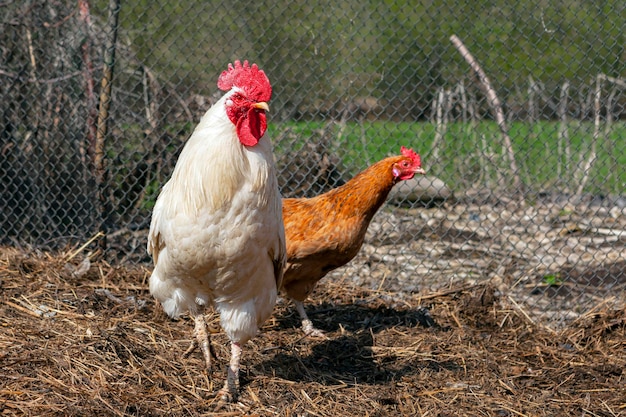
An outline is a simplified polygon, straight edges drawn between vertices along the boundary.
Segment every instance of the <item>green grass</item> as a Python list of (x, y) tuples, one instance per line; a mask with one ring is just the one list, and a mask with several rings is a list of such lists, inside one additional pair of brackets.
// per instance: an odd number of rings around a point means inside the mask
[[(351, 177), (372, 163), (390, 155), (399, 154), (400, 146), (410, 147), (421, 154), (423, 166), (429, 174), (441, 178), (453, 191), (461, 191), (470, 187), (487, 187), (494, 189), (499, 186), (499, 174), (509, 186), (511, 182), (509, 164), (503, 156), (500, 131), (494, 122), (466, 123), (451, 123), (446, 126), (445, 133), (439, 143), (438, 160), (434, 159), (433, 143), (436, 131), (435, 125), (423, 122), (419, 123), (381, 121), (367, 122), (360, 123), (348, 123), (344, 126), (322, 122), (292, 122), (268, 125), (268, 133), (274, 142), (274, 151), (277, 157), (289, 151), (305, 152), (302, 148), (306, 140), (317, 142), (323, 137), (330, 138), (330, 152), (339, 157)], [(520, 177), (527, 190), (534, 191), (549, 191), (575, 192), (579, 183), (577, 166), (582, 150), (586, 161), (592, 140), (594, 128), (593, 123), (570, 122), (568, 126), (571, 151), (570, 161), (566, 160), (564, 148), (559, 152), (559, 124), (554, 122), (542, 122), (531, 124), (518, 122), (511, 125), (509, 131), (513, 144)], [(597, 158), (592, 167), (584, 193), (626, 195), (626, 123), (613, 123), (607, 136), (602, 133), (598, 139)], [(150, 209), (163, 183), (163, 178), (153, 178), (146, 191), (143, 208)], [(192, 129), (192, 125), (172, 125), (168, 130), (171, 136), (186, 140)], [(129, 174), (123, 168), (118, 174), (119, 179)], [(124, 152), (134, 151), (135, 144)], [(121, 159), (131, 160), (131, 156), (127, 155)]]
[[(301, 147), (305, 140), (319, 140), (322, 130), (332, 129), (327, 136), (332, 138), (332, 151), (340, 156), (345, 166), (354, 174), (368, 165), (391, 154), (398, 154), (401, 145), (411, 147), (422, 155), (422, 164), (428, 172), (441, 178), (453, 189), (462, 189), (468, 186), (496, 186), (503, 178), (506, 184), (512, 183), (508, 160), (503, 155), (502, 138), (496, 123), (490, 122), (448, 124), (438, 146), (438, 160), (434, 160), (435, 152), (432, 146), (436, 131), (435, 125), (428, 123), (401, 123), (386, 121), (366, 122), (360, 123), (348, 123), (344, 126), (334, 125), (329, 127), (323, 122), (293, 122), (269, 125), (268, 133), (273, 137), (276, 154)], [(566, 126), (569, 139), (570, 157), (566, 158), (565, 141), (559, 139), (560, 124), (556, 122), (538, 122), (533, 124), (518, 122), (511, 124), (509, 132), (513, 145), (520, 178), (525, 185), (535, 191), (553, 189), (572, 192), (576, 190), (580, 182), (581, 168), (588, 157), (594, 131), (593, 123), (573, 121)], [(625, 194), (626, 183), (626, 123), (613, 123), (607, 135), (602, 125), (596, 149), (597, 155), (589, 174), (589, 178), (584, 191), (597, 194)]]

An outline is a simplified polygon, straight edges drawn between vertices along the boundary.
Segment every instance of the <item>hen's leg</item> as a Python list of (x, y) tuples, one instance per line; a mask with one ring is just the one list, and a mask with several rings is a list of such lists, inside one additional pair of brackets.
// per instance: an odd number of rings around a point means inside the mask
[(236, 401), (239, 384), (239, 372), (242, 349), (241, 345), (237, 342), (231, 342), (231, 356), (230, 363), (227, 370), (227, 378), (224, 387), (219, 391), (218, 395), (222, 401), (231, 402)]
[(203, 354), (205, 360), (207, 371), (211, 373), (211, 356), (216, 357), (211, 344), (207, 327), (203, 314), (196, 314), (194, 317), (195, 325), (191, 344), (189, 348), (183, 353), (183, 357), (187, 357), (199, 346)]
[(293, 299), (294, 303), (302, 321), (302, 328), (306, 335), (309, 336), (314, 337), (327, 338), (325, 334), (320, 330), (315, 328), (312, 323), (308, 317), (304, 308), (303, 302)]

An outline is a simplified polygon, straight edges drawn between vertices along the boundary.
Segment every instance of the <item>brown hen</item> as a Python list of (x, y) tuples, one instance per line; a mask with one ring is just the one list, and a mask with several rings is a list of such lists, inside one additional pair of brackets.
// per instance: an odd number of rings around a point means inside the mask
[(287, 263), (283, 278), (282, 289), (293, 301), (302, 321), (302, 327), (307, 335), (323, 337), (323, 333), (314, 327), (304, 309), (303, 302), (315, 287), (316, 283), (329, 272), (347, 263), (354, 258), (362, 246), (367, 229), (374, 215), (384, 202), (393, 186), (400, 181), (410, 179), (416, 174), (426, 174), (421, 165), (420, 156), (410, 149), (401, 147), (402, 155), (389, 157), (374, 164), (358, 174), (346, 184), (314, 198), (283, 198), (283, 213), (287, 250)]

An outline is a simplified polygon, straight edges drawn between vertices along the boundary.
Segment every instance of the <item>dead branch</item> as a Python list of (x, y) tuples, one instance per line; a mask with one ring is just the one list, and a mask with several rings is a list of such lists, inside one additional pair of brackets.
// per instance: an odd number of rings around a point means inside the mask
[(31, 73), (31, 78), (36, 79), (37, 79), (36, 74), (36, 65), (37, 67), (32, 40), (32, 35), (30, 30), (27, 26), (26, 31), (26, 36), (27, 38), (29, 55), (31, 67), (30, 71)]
[(604, 74), (599, 74), (596, 79), (596, 87), (594, 97), (594, 130), (592, 140), (590, 153), (584, 165), (581, 170), (581, 177), (577, 191), (575, 196), (580, 197), (585, 186), (589, 178), (591, 169), (596, 157), (596, 150), (597, 144), (600, 134), (600, 107), (602, 83), (604, 79)]
[[(31, 30), (27, 26), (25, 29), (27, 41), (27, 46), (30, 64), (30, 68), (29, 72), (30, 74), (30, 78), (36, 81), (38, 80), (37, 71), (37, 63), (34, 50)], [(40, 123), (39, 118), (34, 118), (33, 125), (32, 127), (33, 131), (37, 131)], [(37, 114), (41, 113), (42, 109), (42, 104), (37, 101), (36, 100), (34, 105), (36, 109)]]
[(471, 111), (463, 81), (461, 81), (457, 84), (456, 93), (460, 100), (461, 111), (462, 115), (462, 120), (464, 124), (468, 122), (469, 118), (468, 115), (470, 115)]
[(481, 283), (465, 285), (445, 290), (442, 290), (427, 294), (423, 294), (419, 296), (420, 302), (430, 299), (439, 298), (445, 296), (471, 291), (475, 290), (482, 287), (485, 287), (488, 283), (482, 282)]
[(439, 143), (442, 139), (445, 134), (446, 128), (446, 124), (443, 117), (443, 112), (444, 102), (446, 99), (446, 95), (443, 87), (440, 87), (437, 98), (435, 100), (436, 115), (435, 120), (436, 125), (435, 128), (435, 136), (433, 140), (432, 146), (432, 150), (433, 162), (436, 163), (439, 159)]
[(536, 123), (538, 118), (538, 112), (535, 101), (535, 94), (537, 90), (537, 86), (532, 76), (529, 74), (528, 98), (528, 111), (529, 121), (532, 123)]
[(452, 35), (450, 39), (460, 53), (477, 75), (481, 85), (484, 90), (493, 113), (501, 132), (513, 176), (513, 185), (517, 191), (521, 184), (514, 152), (506, 123), (502, 106), (490, 81), (478, 63), (460, 39), (456, 35)]
[(79, 153), (82, 161), (85, 165), (88, 154), (90, 158), (94, 158), (96, 144), (97, 128), (96, 124), (97, 116), (97, 112), (95, 94), (95, 84), (93, 76), (93, 63), (91, 59), (91, 20), (89, 4), (86, 0), (79, 0), (78, 4), (79, 10), (79, 20), (82, 25), (84, 39), (83, 37), (81, 48), (83, 64), (83, 76), (85, 83), (86, 96), (88, 116), (86, 121), (87, 127), (87, 151), (85, 151), (83, 143), (79, 143)]
[[(104, 227), (105, 220), (111, 211), (110, 204), (106, 191), (105, 150), (105, 138), (107, 134), (107, 127), (111, 102), (111, 96), (113, 73), (115, 62), (115, 52), (118, 28), (118, 20), (121, 0), (110, 0), (109, 5), (109, 23), (110, 33), (105, 46), (103, 75), (101, 88), (97, 126), (97, 132), (95, 152), (95, 163), (96, 179), (100, 204), (101, 219), (103, 223), (100, 228)], [(106, 238), (101, 240), (101, 246), (106, 247)]]
[(601, 74), (598, 76), (601, 76), (603, 80), (605, 80), (609, 82), (617, 85), (623, 88), (626, 88), (626, 79), (608, 76), (605, 74)]
[(155, 75), (146, 65), (141, 66), (142, 72), (142, 81), (145, 111), (147, 120), (151, 128), (151, 132), (157, 130), (160, 120), (162, 120), (159, 114), (159, 107), (158, 96), (161, 90), (158, 79)]
[[(605, 108), (606, 108), (606, 117), (604, 133), (604, 143), (605, 141), (604, 149), (610, 157), (611, 162), (611, 166), (617, 167), (620, 165), (616, 155), (620, 153), (615, 151), (615, 143), (610, 140), (610, 136), (612, 129), (614, 117), (613, 110), (614, 112), (613, 103), (619, 86), (616, 84), (609, 94)], [(610, 170), (609, 176), (615, 178), (615, 183), (618, 188), (619, 181), (617, 181), (617, 170)], [(616, 188), (615, 193), (619, 192)]]
[[(559, 103), (558, 112), (560, 123), (558, 134), (558, 151), (559, 161), (563, 161), (563, 153), (564, 155), (564, 171), (569, 172), (570, 164), (571, 148), (567, 123), (568, 118), (567, 115), (568, 94), (569, 88), (569, 82), (566, 81), (563, 85), (561, 89), (560, 101)], [(557, 173), (559, 178), (561, 178), (562, 172), (561, 162), (557, 167), (558, 172)]]
[(99, 111), (97, 125), (97, 134), (95, 154), (95, 161), (96, 175), (99, 184), (102, 184), (104, 176), (104, 143), (107, 132), (107, 125), (111, 100), (111, 95), (113, 72), (115, 57), (115, 45), (117, 36), (119, 9), (120, 11), (120, 0), (111, 0), (109, 4), (110, 8), (109, 23), (111, 32), (104, 53), (104, 64), (99, 106)]

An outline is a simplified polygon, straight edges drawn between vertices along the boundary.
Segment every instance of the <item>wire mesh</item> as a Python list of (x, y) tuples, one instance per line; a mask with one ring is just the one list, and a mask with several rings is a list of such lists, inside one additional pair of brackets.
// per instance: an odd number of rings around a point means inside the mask
[[(626, 156), (625, 4), (621, 1), (590, 2), (490, 1), (420, 2), (378, 1), (189, 1), (185, 2), (149, 1), (36, 1), (1, 3), (0, 120), (0, 240), (5, 244), (53, 248), (86, 240), (100, 230), (107, 234), (107, 255), (120, 262), (149, 262), (144, 246), (152, 206), (194, 125), (220, 94), (216, 87), (217, 75), (235, 58), (257, 62), (270, 77), (274, 89), (268, 134), (272, 137), (283, 196), (311, 197), (345, 183), (363, 168), (407, 146), (421, 153), (428, 176), (395, 186), (388, 202), (373, 219), (363, 249), (352, 263), (330, 274), (333, 279), (347, 278), (370, 288), (403, 291), (431, 291), (490, 279), (515, 302), (527, 304), (536, 315), (559, 321), (576, 317), (599, 303), (623, 303), (626, 280)], [(106, 52), (116, 36), (111, 95), (104, 96)], [(106, 102), (111, 105), (104, 121), (101, 114)], [(119, 7), (119, 21), (111, 17)]]

